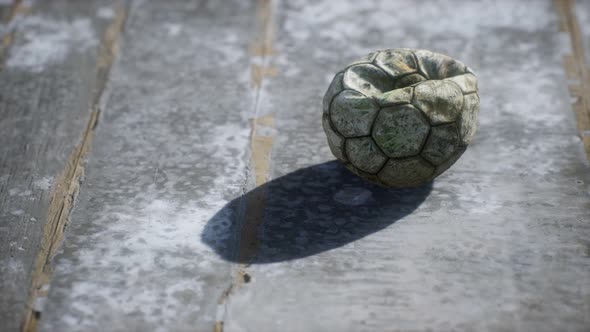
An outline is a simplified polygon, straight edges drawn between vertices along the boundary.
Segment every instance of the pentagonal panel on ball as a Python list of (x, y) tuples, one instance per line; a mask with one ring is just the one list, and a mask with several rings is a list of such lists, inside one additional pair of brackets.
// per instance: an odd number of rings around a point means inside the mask
[(371, 137), (362, 137), (360, 138), (352, 138), (346, 139), (345, 148), (348, 159), (353, 165), (363, 171), (370, 173), (375, 173), (381, 169), (387, 158), (380, 150)]
[(344, 88), (356, 90), (368, 96), (377, 96), (385, 92), (393, 89), (393, 81), (383, 70), (371, 64), (360, 64), (349, 67), (344, 73), (343, 82)]
[(411, 105), (401, 105), (382, 109), (377, 118), (373, 130), (372, 135), (375, 141), (389, 157), (396, 158), (418, 155), (431, 127), (420, 111)]
[(322, 120), (323, 128), (326, 134), (328, 142), (329, 147), (334, 156), (343, 162), (347, 161), (345, 157), (343, 152), (344, 146), (344, 138), (334, 131), (330, 123), (330, 120), (328, 114), (323, 114)]
[(415, 86), (414, 91), (414, 97), (412, 103), (426, 114), (430, 121), (433, 125), (452, 122), (456, 120), (460, 114), (463, 102), (463, 95), (461, 90), (456, 84), (449, 81), (443, 81), (433, 80), (422, 82)]
[(428, 161), (438, 166), (451, 157), (451, 156), (456, 150), (459, 144), (460, 140), (458, 129), (455, 123), (437, 126), (432, 128), (429, 136), (421, 153), (421, 156)]
[(379, 108), (371, 98), (352, 90), (344, 90), (336, 96), (332, 102), (330, 109), (330, 115), (336, 130), (341, 134), (346, 137), (366, 136), (370, 134), (370, 130), (373, 122), (378, 112)]
[(393, 187), (401, 187), (416, 186), (425, 183), (431, 179), (435, 171), (434, 167), (419, 157), (416, 157), (398, 160), (389, 160), (378, 174), (378, 178), (387, 185)]

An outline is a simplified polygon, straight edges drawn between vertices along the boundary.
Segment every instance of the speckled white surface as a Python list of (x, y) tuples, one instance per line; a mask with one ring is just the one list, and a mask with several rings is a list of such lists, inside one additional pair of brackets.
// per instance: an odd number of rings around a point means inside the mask
[[(249, 116), (276, 113), (271, 170), (272, 181), (257, 190), (268, 190), (265, 221), (259, 233), (260, 251), (247, 270), (251, 281), (235, 287), (225, 301), (224, 331), (437, 331), (460, 330), (497, 331), (584, 331), (589, 326), (590, 290), (588, 169), (577, 137), (561, 60), (568, 46), (558, 32), (556, 15), (549, 1), (421, 2), (418, 7), (414, 1), (301, 1), (276, 2), (272, 9), (277, 27), (273, 54), (264, 60), (247, 54), (253, 38), (255, 11), (253, 4), (206, 2), (197, 7), (182, 1), (136, 3), (129, 20), (120, 59), (113, 70), (109, 95), (87, 168), (87, 176), (61, 253), (56, 259), (56, 271), (40, 327), (47, 331), (99, 330), (108, 322), (109, 330), (212, 331), (220, 298), (233, 279), (242, 207), (252, 185), (248, 170)], [(332, 161), (321, 126), (321, 99), (332, 75), (349, 61), (371, 50), (394, 47), (427, 48), (459, 58), (478, 73), (481, 99), (480, 129), (469, 149), (450, 170), (430, 185), (414, 190), (389, 191), (366, 184)], [(259, 94), (250, 86), (248, 65), (265, 63), (276, 67), (276, 75), (264, 77)]]
[[(2, 43), (0, 70), (0, 331), (20, 331), (26, 304), (31, 286), (31, 276), (46, 222), (52, 193), (58, 177), (76, 145), (79, 141), (88, 119), (90, 98), (95, 83), (96, 47), (108, 21), (93, 18), (98, 1), (77, 2), (77, 7), (72, 1), (65, 6), (66, 0), (44, 1), (33, 1), (25, 0), (20, 3), (19, 9), (11, 21), (6, 20), (11, 7), (1, 4), (0, 12), (3, 18), (0, 27)], [(100, 0), (102, 5), (108, 5), (108, 0)], [(11, 38), (5, 38), (7, 33), (12, 33)]]
[(16, 21), (14, 28), (20, 31), (24, 31), (24, 43), (15, 46), (10, 52), (5, 64), (9, 68), (15, 68), (26, 69), (38, 73), (42, 72), (47, 64), (63, 62), (70, 52), (83, 52), (93, 47), (97, 47), (97, 40), (89, 19), (85, 18), (80, 18), (76, 19), (71, 22), (46, 18), (40, 15), (26, 16)]
[[(207, 221), (232, 198), (240, 194), (246, 182), (250, 127), (246, 117), (253, 107), (247, 81), (234, 80), (248, 72), (249, 60), (247, 56), (254, 6), (236, 3), (232, 9), (213, 3), (196, 9), (197, 5), (178, 1), (163, 3), (136, 3), (132, 10), (124, 37), (120, 58), (113, 68), (103, 115), (98, 128), (83, 187), (69, 227), (62, 253), (56, 259), (55, 277), (44, 309), (41, 331), (100, 330), (107, 321), (110, 331), (148, 330), (153, 331), (189, 331), (211, 329), (216, 319), (217, 301), (231, 280), (230, 266), (200, 241), (200, 234)], [(225, 98), (218, 98), (221, 90), (229, 91)], [(211, 26), (215, 27), (207, 35), (201, 33)]]
[[(325, 251), (300, 259), (309, 249), (304, 246), (285, 253), (293, 260), (251, 266), (248, 270), (252, 280), (231, 295), (225, 331), (420, 331), (433, 330), (528, 331), (585, 330), (590, 324), (586, 315), (590, 310), (590, 263), (588, 256), (589, 219), (588, 172), (569, 102), (562, 57), (568, 50), (567, 37), (558, 34), (557, 17), (549, 1), (451, 2), (371, 1), (320, 2), (314, 1), (281, 2), (276, 14), (283, 19), (277, 35), (277, 49), (292, 61), (287, 65), (279, 65), (279, 76), (269, 79), (267, 94), (274, 105), (279, 103), (290, 111), (278, 113), (278, 143), (273, 152), (273, 178), (278, 179), (270, 187), (271, 202), (262, 231), (263, 250), (256, 260), (267, 263), (284, 246), (276, 243), (295, 237), (307, 228), (293, 223), (325, 222), (328, 228), (304, 235), (323, 243)], [(435, 181), (427, 198), (416, 208), (412, 201), (396, 203), (414, 211), (404, 216), (386, 211), (390, 205), (358, 204), (352, 210), (337, 197), (323, 200), (324, 209), (314, 208), (313, 191), (300, 193), (288, 186), (298, 178), (290, 172), (330, 158), (319, 122), (321, 98), (333, 73), (349, 60), (373, 50), (394, 47), (426, 48), (453, 56), (473, 68), (479, 77), (481, 97), (480, 129), (468, 151), (449, 171)], [(338, 192), (331, 181), (325, 180), (310, 186), (317, 192)], [(369, 189), (379, 199), (376, 189), (341, 180), (341, 184), (362, 192)], [(293, 67), (300, 69), (297, 75), (287, 78), (282, 72)], [(363, 233), (363, 237), (347, 235), (350, 229)], [(297, 93), (288, 93), (290, 86), (297, 86)], [(273, 190), (286, 199), (273, 196)], [(383, 223), (394, 223), (382, 229)]]

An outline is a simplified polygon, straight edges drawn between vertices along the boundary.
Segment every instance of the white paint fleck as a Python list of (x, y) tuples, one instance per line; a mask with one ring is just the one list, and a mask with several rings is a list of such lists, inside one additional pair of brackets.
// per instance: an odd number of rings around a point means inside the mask
[(34, 180), (33, 182), (33, 186), (38, 189), (42, 190), (46, 190), (50, 189), (53, 181), (53, 178), (51, 177), (47, 177), (47, 176), (40, 179)]
[(180, 24), (174, 23), (168, 23), (164, 25), (164, 26), (169, 36), (178, 36), (182, 29), (182, 27)]
[[(24, 265), (22, 261), (10, 258), (0, 260), (0, 275), (3, 276), (0, 280), (0, 285), (3, 285), (7, 287), (17, 287), (17, 280), (20, 278), (3, 278), (5, 276), (12, 275), (14, 276), (21, 275), (21, 276), (25, 274), (25, 269)], [(9, 243), (9, 246), (12, 247), (16, 245), (15, 241)]]
[(224, 32), (220, 38), (215, 40), (204, 39), (202, 35), (196, 35), (192, 37), (191, 43), (197, 45), (203, 45), (208, 48), (210, 48), (220, 55), (215, 60), (220, 67), (232, 65), (239, 61), (244, 59), (247, 55), (247, 49), (243, 47), (240, 43), (236, 42), (237, 36), (231, 32)]
[(27, 197), (32, 195), (32, 191), (27, 189), (28, 190), (21, 190), (17, 188), (11, 188), (8, 193), (9, 193), (9, 197), (10, 196)]
[(16, 210), (11, 211), (11, 214), (15, 216), (21, 216), (25, 213), (24, 210), (20, 209)]
[(97, 17), (104, 19), (110, 19), (114, 18), (115, 14), (114, 10), (110, 7), (102, 7), (96, 12)]
[(97, 45), (97, 40), (89, 19), (76, 19), (70, 22), (64, 21), (58, 21), (51, 19), (38, 16), (28, 16), (19, 21), (16, 28), (23, 34), (23, 42), (14, 44), (6, 63), (7, 68), (25, 69), (37, 73), (42, 72), (47, 65), (64, 61), (67, 56), (72, 52), (83, 52)]

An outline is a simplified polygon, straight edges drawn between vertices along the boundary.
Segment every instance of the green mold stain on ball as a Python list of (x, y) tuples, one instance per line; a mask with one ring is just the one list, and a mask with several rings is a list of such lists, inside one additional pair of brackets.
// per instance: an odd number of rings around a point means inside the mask
[(357, 60), (335, 75), (323, 99), (323, 114), (322, 121), (331, 151), (349, 170), (371, 182), (388, 187), (413, 187), (429, 182), (452, 166), (464, 152), (475, 134), (479, 109), (479, 98), (476, 78), (472, 70), (462, 63), (448, 56), (426, 50), (408, 49), (391, 49), (373, 52)]

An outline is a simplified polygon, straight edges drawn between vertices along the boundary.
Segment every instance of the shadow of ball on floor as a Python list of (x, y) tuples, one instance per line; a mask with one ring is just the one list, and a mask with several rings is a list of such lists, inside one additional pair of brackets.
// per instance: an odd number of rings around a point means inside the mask
[(416, 188), (392, 189), (383, 188), (365, 181), (348, 171), (340, 162), (332, 161), (304, 168), (275, 179), (233, 200), (216, 213), (208, 222), (201, 236), (202, 241), (210, 247), (225, 260), (243, 263), (263, 264), (297, 259), (313, 255), (345, 245), (385, 228), (411, 213), (423, 202), (432, 190), (432, 182)]

